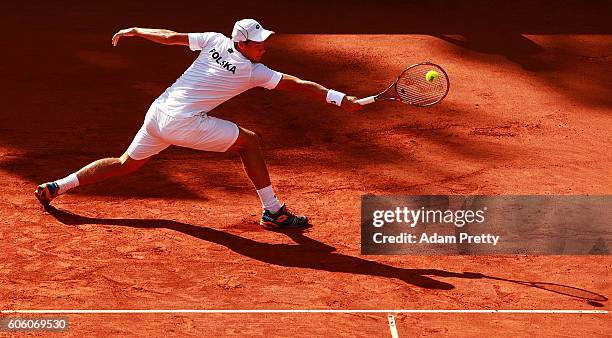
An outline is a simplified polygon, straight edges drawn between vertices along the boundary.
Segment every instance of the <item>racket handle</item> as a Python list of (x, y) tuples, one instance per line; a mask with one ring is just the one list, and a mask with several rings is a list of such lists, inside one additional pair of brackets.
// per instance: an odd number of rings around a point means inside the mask
[(361, 105), (365, 105), (370, 104), (374, 102), (375, 102), (376, 95), (374, 96), (372, 96), (356, 100), (355, 102)]

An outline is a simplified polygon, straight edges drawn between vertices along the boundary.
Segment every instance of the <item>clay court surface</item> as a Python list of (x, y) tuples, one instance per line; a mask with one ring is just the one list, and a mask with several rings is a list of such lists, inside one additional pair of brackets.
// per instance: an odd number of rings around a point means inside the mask
[[(501, 1), (496, 16), (478, 20), (478, 13), (493, 13), (483, 5), (430, 3), (403, 18), (388, 1), (382, 6), (354, 2), (328, 10), (323, 2), (301, 4), (232, 5), (230, 14), (218, 2), (212, 9), (196, 1), (167, 11), (163, 5), (105, 4), (9, 8), (11, 33), (3, 39), (3, 108), (0, 114), (0, 179), (3, 197), (0, 201), (0, 309), (548, 309), (609, 310), (611, 256), (360, 256), (360, 198), (362, 194), (605, 195), (612, 193), (612, 60), (612, 30), (602, 20), (610, 17), (609, 6), (582, 8), (577, 0), (548, 13), (548, 1), (531, 7), (527, 1), (506, 9)], [(441, 104), (427, 109), (391, 103), (375, 104), (357, 113), (347, 113), (326, 104), (263, 89), (251, 90), (210, 113), (260, 133), (275, 190), (291, 207), (310, 216), (314, 226), (303, 233), (267, 232), (259, 227), (260, 204), (236, 154), (204, 153), (175, 147), (162, 152), (137, 174), (72, 191), (53, 202), (55, 209), (45, 213), (32, 194), (37, 184), (64, 176), (98, 158), (121, 155), (140, 126), (149, 105), (197, 56), (186, 47), (164, 46), (128, 37), (112, 48), (111, 37), (119, 29), (132, 26), (168, 28), (178, 31), (230, 31), (234, 20), (252, 16), (279, 33), (269, 41), (264, 61), (268, 66), (361, 97), (379, 92), (407, 65), (428, 59), (444, 66), (451, 79), (451, 92)], [(326, 336), (390, 336), (386, 314), (69, 314), (72, 335), (159, 335)], [(609, 314), (397, 314), (399, 336), (611, 336)], [(551, 283), (588, 291), (589, 300), (498, 279)], [(525, 14), (550, 13), (541, 23)], [(440, 22), (427, 24), (425, 13), (435, 13)], [(463, 272), (474, 272), (497, 278), (471, 278)]]

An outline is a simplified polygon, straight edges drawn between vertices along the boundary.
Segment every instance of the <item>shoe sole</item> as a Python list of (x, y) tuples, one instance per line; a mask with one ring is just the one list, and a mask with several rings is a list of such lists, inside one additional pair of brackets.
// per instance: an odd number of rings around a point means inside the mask
[(295, 226), (289, 225), (291, 226), (285, 226), (279, 225), (275, 223), (261, 220), (260, 225), (266, 229), (271, 229), (269, 230), (278, 229), (287, 229), (304, 228), (309, 226), (310, 225), (308, 221), (308, 219), (306, 219), (305, 223), (300, 225)]
[(260, 225), (264, 228), (269, 230), (286, 229), (292, 229), (307, 228), (310, 224), (309, 222), (308, 224), (308, 219), (305, 220), (307, 221), (302, 224), (298, 225), (280, 225), (276, 224), (276, 223), (263, 221), (263, 220), (259, 221), (259, 225)]
[(43, 206), (47, 206), (51, 203), (51, 199), (46, 196), (51, 194), (50, 193), (48, 189), (49, 188), (42, 188), (38, 187), (34, 192), (35, 196), (38, 200)]

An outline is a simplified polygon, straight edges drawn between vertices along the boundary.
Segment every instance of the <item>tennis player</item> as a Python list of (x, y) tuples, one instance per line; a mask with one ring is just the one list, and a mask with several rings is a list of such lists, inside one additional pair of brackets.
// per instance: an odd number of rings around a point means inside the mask
[(308, 225), (308, 217), (291, 213), (274, 193), (257, 135), (253, 132), (228, 121), (208, 115), (214, 108), (233, 97), (254, 87), (283, 90), (307, 96), (339, 106), (348, 111), (354, 111), (361, 107), (353, 96), (348, 96), (341, 92), (328, 89), (319, 84), (275, 71), (260, 63), (265, 50), (265, 42), (274, 32), (265, 29), (255, 19), (244, 19), (236, 22), (230, 38), (216, 32), (198, 33), (182, 33), (161, 29), (130, 28), (121, 30), (112, 37), (112, 43), (116, 46), (122, 37), (140, 37), (160, 44), (188, 46), (191, 50), (200, 52), (197, 58), (185, 72), (150, 105), (142, 126), (125, 152), (121, 157), (100, 159), (61, 179), (39, 185), (34, 194), (45, 207), (56, 197), (76, 187), (103, 181), (109, 178), (134, 172), (140, 168), (152, 157), (171, 145), (175, 145), (204, 151), (221, 152), (231, 151), (239, 153), (248, 176), (254, 185), (260, 198), (263, 208), (260, 224), (266, 228), (289, 228), (304, 227)]

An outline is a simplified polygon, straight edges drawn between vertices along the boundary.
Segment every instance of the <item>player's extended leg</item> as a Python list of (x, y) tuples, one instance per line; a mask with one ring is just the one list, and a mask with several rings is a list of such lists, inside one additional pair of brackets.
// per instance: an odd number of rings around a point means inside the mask
[(267, 228), (304, 227), (308, 225), (308, 220), (306, 216), (295, 215), (289, 211), (285, 205), (280, 203), (273, 192), (268, 171), (259, 142), (259, 137), (253, 132), (239, 126), (239, 135), (235, 142), (227, 151), (239, 152), (246, 172), (252, 182), (256, 188), (262, 202), (264, 210), (260, 224)]
[(77, 177), (79, 181), (79, 185), (86, 185), (105, 180), (112, 177), (129, 174), (136, 171), (142, 167), (150, 158), (139, 160), (132, 159), (126, 152), (120, 158), (107, 158), (98, 160), (93, 162), (76, 172)]
[(58, 196), (58, 195), (78, 186), (87, 185), (108, 179), (112, 177), (124, 175), (134, 172), (144, 165), (150, 159), (148, 158), (139, 160), (131, 159), (126, 151), (120, 158), (107, 158), (98, 160), (93, 162), (74, 173), (62, 179), (55, 181), (42, 184), (37, 187), (35, 194), (41, 204), (48, 205), (52, 199)]
[(159, 120), (157, 106), (155, 101), (150, 107), (146, 114), (144, 123), (135, 136), (127, 150), (121, 157), (101, 159), (93, 162), (74, 173), (62, 179), (55, 181), (42, 184), (36, 189), (35, 194), (41, 204), (48, 205), (54, 197), (80, 185), (86, 185), (105, 180), (112, 177), (128, 174), (137, 170), (141, 167), (153, 156), (167, 148), (171, 144), (159, 135)]

